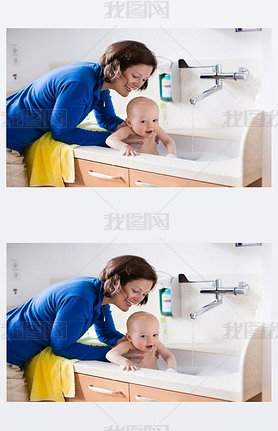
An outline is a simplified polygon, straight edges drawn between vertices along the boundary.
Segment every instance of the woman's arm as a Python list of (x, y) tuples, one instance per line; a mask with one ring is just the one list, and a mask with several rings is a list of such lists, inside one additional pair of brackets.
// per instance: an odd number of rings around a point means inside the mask
[(94, 100), (91, 90), (88, 86), (82, 83), (73, 81), (67, 84), (63, 90), (58, 96), (52, 111), (50, 119), (50, 129), (52, 137), (57, 141), (63, 142), (69, 144), (74, 144), (87, 146), (89, 145), (102, 146), (106, 147), (105, 140), (111, 133), (107, 131), (91, 131), (82, 129), (77, 127), (84, 119), (89, 112)]
[(166, 148), (168, 152), (168, 154), (172, 154), (176, 156), (176, 145), (175, 143), (160, 126), (158, 132), (157, 136), (158, 138), (163, 144)]
[(94, 114), (96, 119), (99, 126), (108, 130), (113, 133), (117, 128), (124, 120), (117, 116), (114, 109), (109, 89), (101, 92), (101, 97), (97, 104), (94, 108)]
[[(105, 361), (105, 354), (112, 348), (109, 346), (97, 346), (87, 345), (77, 342), (90, 326), (91, 320), (91, 312), (92, 304), (87, 300), (78, 296), (67, 298), (57, 312), (55, 319), (53, 323), (50, 335), (50, 344), (54, 354), (70, 359), (91, 360), (98, 360)], [(118, 340), (123, 335), (119, 333)]]
[(167, 364), (168, 369), (172, 369), (176, 370), (177, 367), (176, 360), (173, 354), (160, 342), (159, 343), (158, 348), (157, 350)]
[(110, 346), (115, 346), (124, 336), (123, 334), (116, 330), (114, 322), (109, 304), (103, 306), (100, 314), (98, 319), (94, 321), (94, 328), (97, 336), (100, 341)]

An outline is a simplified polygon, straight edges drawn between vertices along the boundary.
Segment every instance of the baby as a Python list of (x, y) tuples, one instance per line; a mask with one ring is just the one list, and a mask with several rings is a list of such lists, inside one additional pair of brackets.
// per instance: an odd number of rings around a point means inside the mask
[[(158, 140), (160, 140), (166, 148), (168, 152), (172, 157), (176, 156), (176, 146), (174, 142), (159, 125), (159, 109), (157, 104), (151, 99), (144, 97), (137, 97), (130, 101), (127, 106), (127, 115), (126, 122), (127, 126), (122, 127), (112, 134), (106, 139), (106, 144), (112, 148), (119, 150), (124, 156), (135, 155), (139, 153), (158, 154), (157, 149)], [(139, 140), (141, 138), (143, 142), (135, 144), (128, 144), (122, 141), (135, 134), (138, 135)]]
[(145, 368), (158, 369), (157, 364), (157, 356), (160, 354), (167, 364), (168, 370), (175, 371), (176, 369), (176, 362), (175, 358), (159, 340), (159, 323), (157, 319), (154, 315), (143, 311), (139, 311), (132, 314), (127, 321), (127, 332), (126, 336), (127, 340), (120, 343), (109, 351), (106, 355), (107, 359), (115, 364), (122, 366), (123, 370), (128, 371), (130, 370), (134, 371), (138, 369), (138, 365), (123, 356), (131, 350), (137, 349), (138, 353), (143, 355), (143, 359), (139, 366)]

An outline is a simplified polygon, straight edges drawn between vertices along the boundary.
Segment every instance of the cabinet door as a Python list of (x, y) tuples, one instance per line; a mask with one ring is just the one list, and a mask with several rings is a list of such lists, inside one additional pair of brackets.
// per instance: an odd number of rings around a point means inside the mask
[(161, 389), (138, 385), (134, 384), (130, 384), (130, 402), (144, 402), (148, 401), (153, 402), (159, 401), (164, 402), (180, 402), (178, 401), (185, 402), (223, 402), (223, 400), (212, 398), (194, 395), (178, 392)]
[(76, 180), (74, 184), (66, 184), (67, 187), (129, 187), (129, 180), (128, 169), (116, 166), (95, 162), (79, 159), (75, 159), (75, 178)]
[(66, 401), (69, 402), (129, 402), (129, 390), (128, 383), (102, 378), (81, 374), (75, 373), (75, 389), (76, 393), (75, 398), (67, 398)]
[(159, 174), (145, 171), (141, 171), (132, 169), (130, 169), (130, 187), (222, 187), (220, 185), (187, 179), (166, 175)]

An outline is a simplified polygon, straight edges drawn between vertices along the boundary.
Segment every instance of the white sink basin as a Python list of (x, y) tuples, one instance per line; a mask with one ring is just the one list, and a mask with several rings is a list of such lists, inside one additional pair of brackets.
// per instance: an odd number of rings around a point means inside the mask
[[(240, 154), (240, 144), (239, 142), (216, 139), (203, 138), (177, 135), (169, 135), (175, 142), (177, 149), (177, 158), (186, 160), (207, 162), (227, 160), (229, 159), (238, 158)], [(160, 155), (164, 156), (168, 153), (164, 147), (160, 142), (157, 148)]]
[[(222, 355), (218, 354), (198, 352), (194, 352), (176, 349), (169, 349), (175, 357), (177, 362), (177, 372), (183, 374), (193, 375), (200, 376), (220, 376), (234, 373), (239, 372), (240, 368), (240, 357), (236, 356)], [(158, 366), (160, 370), (164, 370), (167, 368), (165, 363), (161, 357), (158, 361)]]

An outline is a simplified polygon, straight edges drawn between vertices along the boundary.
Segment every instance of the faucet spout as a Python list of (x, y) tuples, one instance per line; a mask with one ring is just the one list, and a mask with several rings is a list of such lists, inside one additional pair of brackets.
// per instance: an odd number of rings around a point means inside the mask
[(203, 314), (208, 311), (214, 308), (222, 303), (222, 295), (217, 294), (216, 297), (216, 299), (210, 303), (202, 307), (191, 313), (190, 314), (190, 318), (195, 320), (198, 316)]
[[(190, 99), (190, 103), (194, 105), (200, 100), (221, 89), (223, 80), (233, 80), (235, 81), (240, 80), (244, 80), (248, 78), (248, 70), (244, 67), (240, 67), (237, 72), (233, 73), (223, 73), (222, 68), (220, 64), (216, 64), (212, 73), (207, 73), (199, 75), (201, 79), (214, 79), (216, 85)], [(189, 67), (186, 62), (185, 64), (181, 63), (183, 65), (179, 66), (183, 68), (185, 67)]]
[(216, 92), (217, 91), (222, 89), (222, 82), (216, 81), (216, 85), (212, 87), (207, 90), (190, 99), (190, 103), (194, 105), (199, 101), (212, 94)]

